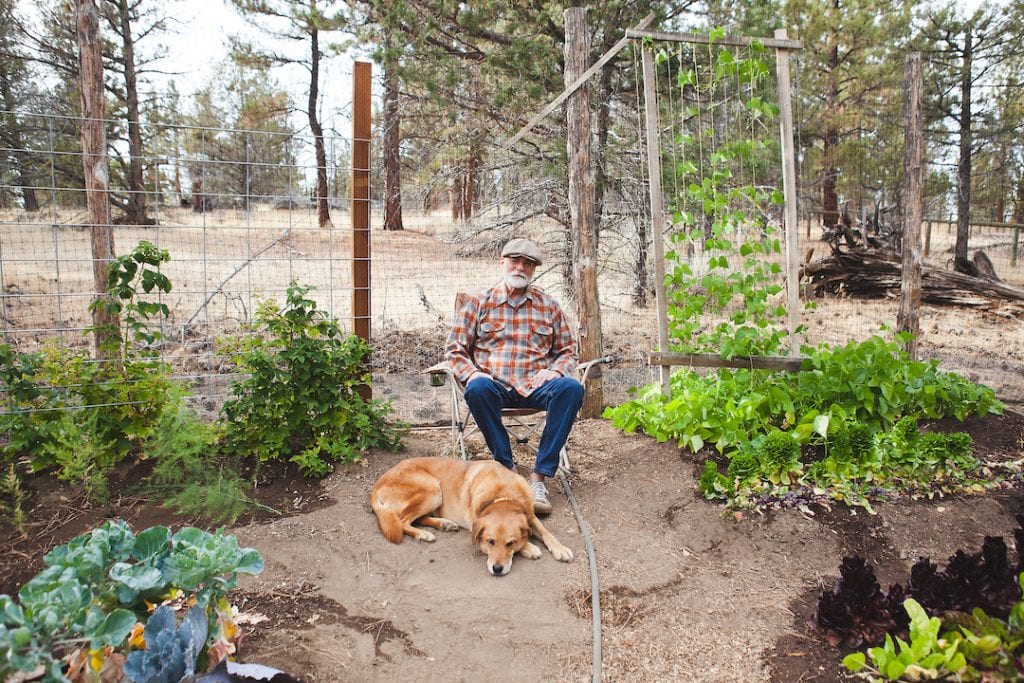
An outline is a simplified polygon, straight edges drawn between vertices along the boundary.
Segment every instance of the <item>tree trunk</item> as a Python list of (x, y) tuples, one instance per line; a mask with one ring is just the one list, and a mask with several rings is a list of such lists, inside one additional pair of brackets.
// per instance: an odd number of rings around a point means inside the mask
[[(597, 278), (597, 238), (594, 217), (595, 191), (591, 160), (590, 92), (588, 86), (581, 86), (566, 100), (567, 148), (569, 189), (568, 194), (571, 240), (571, 260), (579, 335), (579, 356), (587, 361), (602, 357), (602, 335)], [(571, 8), (564, 11), (565, 37), (565, 59), (564, 80), (567, 87), (587, 69), (590, 45), (586, 22), (586, 10), (582, 8)], [(603, 409), (603, 394), (600, 374), (588, 380), (580, 415), (587, 418), (599, 417)]]
[(462, 207), (464, 220), (469, 220), (473, 216), (478, 192), (477, 187), (477, 183), (479, 175), (480, 157), (480, 151), (478, 138), (474, 136), (471, 140), (467, 160), (467, 167), (464, 180), (462, 184), (463, 194)]
[[(834, 164), (838, 150), (838, 125), (835, 120), (839, 109), (839, 86), (838, 82), (839, 56), (838, 39), (834, 34), (831, 38), (832, 44), (829, 48), (828, 58), (829, 70), (829, 88), (825, 110), (826, 119), (824, 124), (823, 141), (822, 199), (823, 225), (826, 231), (834, 229), (839, 220), (839, 209), (837, 187), (838, 170)], [(839, 11), (839, 0), (833, 0), (834, 8)]]
[(385, 176), (384, 229), (396, 231), (404, 228), (403, 223), (401, 181), (400, 136), (398, 60), (393, 56), (390, 34), (386, 34), (385, 42), (384, 89), (383, 116), (384, 133), (383, 146), (383, 160)]
[(904, 228), (902, 242), (902, 279), (897, 328), (902, 332), (908, 332), (913, 335), (906, 349), (911, 360), (918, 360), (918, 346), (920, 331), (921, 276), (923, 263), (920, 241), (920, 236), (923, 213), (923, 90), (921, 72), (921, 52), (912, 52), (906, 60), (904, 87), (905, 104), (904, 109), (905, 126), (904, 157)]
[(1014, 202), (1014, 206), (1012, 222), (1019, 224), (1024, 224), (1024, 177), (1021, 177), (1018, 181)]
[(961, 78), (961, 113), (959, 123), (960, 142), (957, 175), (958, 190), (957, 197), (957, 219), (956, 240), (954, 250), (954, 270), (966, 273), (972, 272), (968, 256), (968, 248), (970, 224), (971, 183), (972, 167), (972, 154), (971, 150), (973, 142), (971, 96), (972, 87), (971, 76), (973, 57), (973, 45), (972, 26), (968, 23), (964, 41), (964, 53)]
[(126, 220), (128, 224), (147, 225), (143, 161), (143, 150), (141, 134), (137, 79), (131, 23), (127, 0), (119, 0), (118, 7), (123, 48), (123, 63), (128, 122), (129, 151), (130, 157), (128, 185), (129, 192), (126, 208)]
[(334, 227), (331, 221), (328, 199), (327, 162), (322, 128), (317, 115), (319, 70), (320, 56), (318, 30), (314, 27), (310, 30), (311, 42), (311, 67), (310, 86), (307, 107), (308, 120), (314, 141), (317, 166), (316, 202), (319, 227), (324, 228)]
[(632, 303), (636, 306), (642, 308), (648, 306), (649, 294), (649, 282), (648, 257), (650, 241), (648, 233), (648, 227), (651, 221), (651, 212), (648, 198), (641, 198), (640, 215), (636, 218), (637, 241), (634, 264), (634, 277)]
[(104, 119), (102, 44), (98, 10), (94, 0), (77, 0), (77, 39), (79, 54), (80, 93), (82, 117), (81, 136), (87, 207), (91, 229), (94, 287), (99, 305), (93, 307), (92, 315), (97, 358), (117, 358), (119, 354), (119, 319), (110, 304), (114, 303), (107, 294), (109, 265), (115, 256), (114, 241), (108, 202), (108, 176)]
[(461, 169), (458, 168), (453, 170), (450, 194), (451, 213), (453, 221), (461, 221), (464, 217), (464, 208), (463, 175)]
[(39, 205), (34, 187), (33, 178), (29, 165), (31, 158), (24, 152), (25, 146), (21, 133), (20, 123), (15, 112), (17, 105), (11, 84), (11, 77), (5, 60), (0, 60), (0, 99), (6, 112), (3, 117), (3, 125), (5, 129), (0, 137), (10, 150), (15, 161), (16, 171), (16, 185), (21, 188), (24, 210), (28, 212), (38, 211)]
[(595, 121), (596, 129), (596, 147), (594, 157), (594, 188), (595, 196), (594, 211), (595, 231), (599, 245), (604, 211), (604, 203), (605, 193), (608, 182), (605, 167), (605, 157), (609, 132), (611, 100), (613, 96), (611, 80), (616, 67), (610, 63), (602, 67), (598, 84), (598, 107)]

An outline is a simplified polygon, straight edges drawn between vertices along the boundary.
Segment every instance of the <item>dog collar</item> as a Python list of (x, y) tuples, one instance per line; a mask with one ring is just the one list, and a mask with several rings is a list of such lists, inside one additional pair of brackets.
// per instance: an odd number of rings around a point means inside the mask
[(480, 508), (478, 515), (480, 514), (489, 507), (497, 503), (502, 502), (516, 502), (515, 499), (508, 497), (500, 497), (487, 502)]

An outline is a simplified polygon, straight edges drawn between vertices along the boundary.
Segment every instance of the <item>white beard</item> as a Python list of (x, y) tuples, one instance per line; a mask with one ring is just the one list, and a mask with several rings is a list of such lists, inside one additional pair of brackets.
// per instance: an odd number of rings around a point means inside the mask
[(511, 289), (524, 289), (529, 286), (531, 279), (527, 276), (511, 273), (506, 273), (503, 278), (506, 285)]

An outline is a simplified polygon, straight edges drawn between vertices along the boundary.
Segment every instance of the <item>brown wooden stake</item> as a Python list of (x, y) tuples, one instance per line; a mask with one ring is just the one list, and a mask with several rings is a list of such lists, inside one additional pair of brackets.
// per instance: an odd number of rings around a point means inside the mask
[[(594, 216), (595, 192), (591, 161), (590, 90), (584, 86), (576, 90), (566, 101), (567, 142), (570, 222), (576, 315), (579, 326), (579, 355), (581, 359), (591, 360), (602, 356), (602, 333), (596, 267), (597, 261), (597, 236)], [(586, 68), (590, 50), (590, 42), (586, 22), (586, 8), (569, 8), (564, 11), (565, 38), (564, 53), (565, 58), (564, 79), (568, 87)], [(599, 373), (592, 373), (587, 380), (584, 401), (580, 413), (582, 417), (590, 418), (599, 417), (603, 409), (603, 393), (602, 380)]]
[[(370, 158), (371, 116), (371, 87), (372, 65), (366, 62), (354, 62), (353, 96), (352, 179), (351, 219), (352, 225), (352, 275), (353, 289), (352, 300), (353, 330), (355, 335), (370, 343), (371, 301), (370, 242)], [(367, 385), (360, 388), (360, 395), (368, 401), (372, 396), (372, 387)]]
[[(93, 0), (79, 0), (77, 6), (77, 40), (79, 51), (80, 97), (82, 114), (81, 137), (87, 208), (91, 230), (94, 288), (98, 299), (108, 300), (108, 269), (115, 256), (113, 230), (111, 226), (108, 187), (108, 170), (104, 121), (105, 117), (102, 54), (102, 41), (99, 10)], [(108, 306), (96, 306), (92, 314), (97, 358), (119, 358), (119, 318)]]
[(914, 335), (906, 347), (911, 360), (917, 360), (920, 328), (921, 280), (922, 276), (921, 227), (923, 212), (922, 180), (923, 176), (923, 89), (921, 71), (921, 53), (913, 52), (906, 59), (904, 81), (905, 100), (904, 105), (905, 132), (904, 171), (904, 231), (902, 243), (902, 280), (897, 328), (902, 332), (908, 332)]

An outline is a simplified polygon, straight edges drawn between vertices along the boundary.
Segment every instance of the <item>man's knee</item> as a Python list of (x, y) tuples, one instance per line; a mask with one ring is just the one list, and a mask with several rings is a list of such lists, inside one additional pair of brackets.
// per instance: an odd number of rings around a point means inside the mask
[(579, 406), (582, 402), (584, 394), (584, 387), (579, 381), (571, 377), (563, 377), (555, 381), (556, 383), (553, 388), (556, 395), (566, 400), (572, 405)]
[(479, 377), (470, 381), (465, 387), (463, 393), (464, 397), (469, 404), (478, 401), (490, 401), (494, 394), (495, 382), (489, 378), (483, 377)]

